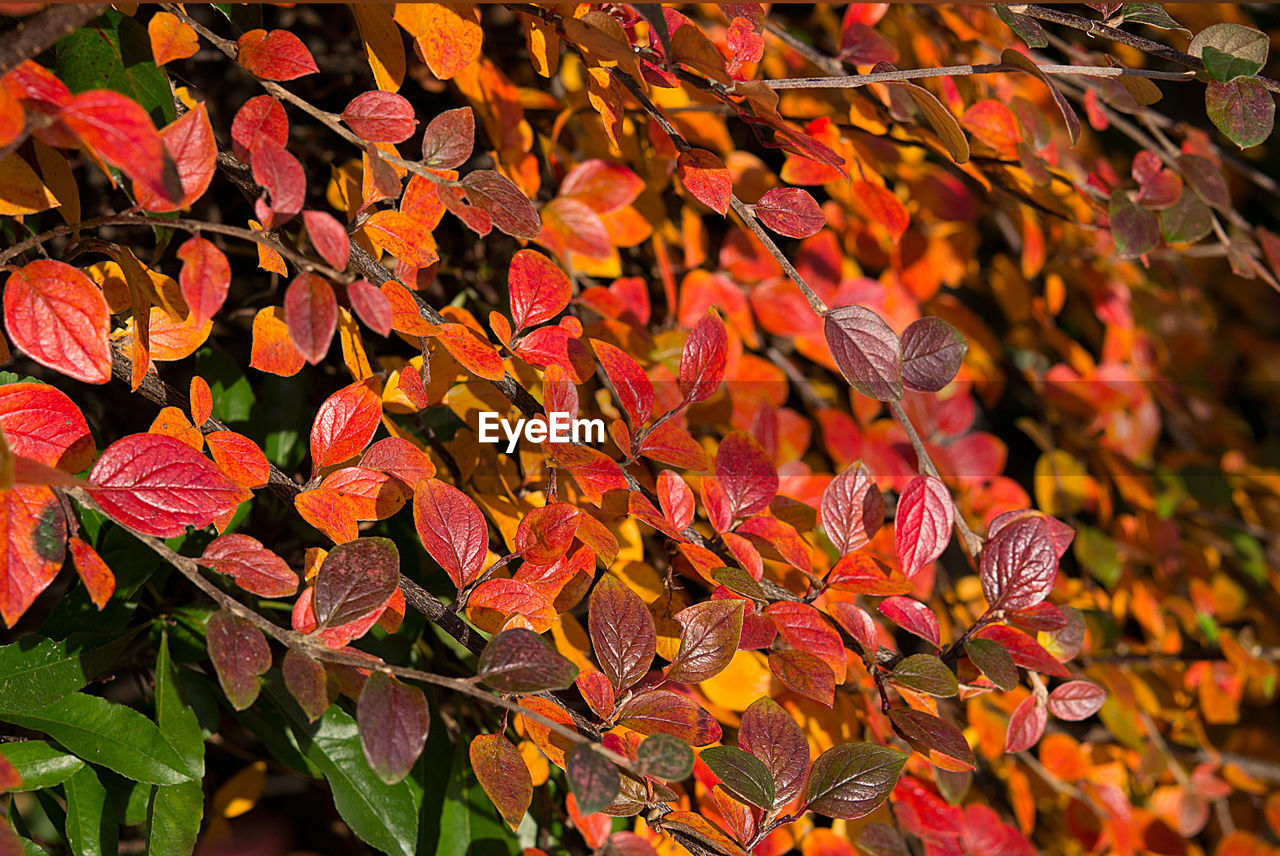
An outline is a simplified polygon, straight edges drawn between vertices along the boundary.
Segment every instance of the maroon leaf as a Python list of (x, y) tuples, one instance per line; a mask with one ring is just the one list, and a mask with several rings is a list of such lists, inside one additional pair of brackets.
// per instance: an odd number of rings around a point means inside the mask
[(1074, 680), (1060, 685), (1050, 693), (1047, 704), (1049, 712), (1060, 719), (1071, 721), (1083, 720), (1096, 713), (1105, 702), (1106, 693), (1103, 688), (1091, 682), (1082, 680)]
[(1047, 713), (1043, 699), (1032, 694), (1022, 701), (1014, 712), (1010, 720), (1006, 736), (1005, 752), (1010, 753), (1022, 751), (1034, 745), (1041, 738), (1047, 723)]
[(967, 344), (962, 334), (946, 321), (935, 317), (923, 317), (906, 327), (901, 337), (902, 355), (902, 379), (906, 387), (923, 392), (936, 392), (944, 388), (955, 376), (960, 368), (967, 350)]
[(1044, 521), (1048, 528), (1057, 558), (1061, 560), (1072, 542), (1075, 532), (1069, 525), (1055, 518), (1033, 509), (1019, 509), (1001, 513), (988, 524), (987, 538), (992, 539), (1006, 526), (1018, 520), (1028, 517), (1036, 517)]
[(647, 736), (637, 749), (637, 759), (647, 775), (669, 782), (684, 780), (692, 773), (695, 759), (693, 751), (687, 742), (679, 738), (663, 733)]
[(404, 684), (384, 672), (375, 670), (364, 683), (357, 702), (357, 725), (362, 749), (371, 769), (386, 785), (395, 784), (406, 776), (421, 754), (427, 737), (430, 723), (428, 705), (421, 690)]
[(324, 665), (319, 661), (295, 649), (288, 649), (281, 668), (286, 687), (310, 721), (314, 722), (327, 710), (334, 697), (329, 692), (328, 677)]
[(566, 689), (573, 685), (579, 668), (558, 652), (552, 644), (539, 634), (523, 628), (512, 628), (499, 633), (490, 641), (481, 654), (476, 673), (484, 683), (504, 693), (530, 693), (553, 689)]
[(899, 734), (917, 750), (926, 755), (933, 751), (956, 761), (972, 769), (975, 765), (973, 754), (961, 731), (950, 722), (923, 711), (908, 709), (895, 709), (889, 716)]
[(473, 111), (469, 106), (442, 112), (429, 123), (424, 132), (422, 151), (424, 161), (428, 166), (438, 169), (455, 169), (462, 165), (471, 155), (474, 145), (475, 128)]
[(655, 623), (643, 600), (611, 574), (604, 574), (589, 597), (588, 626), (596, 661), (615, 689), (620, 692), (633, 685), (647, 674), (655, 657), (657, 637)]
[(399, 143), (409, 138), (413, 133), (417, 123), (412, 106), (404, 97), (394, 93), (376, 90), (363, 93), (355, 97), (342, 112), (342, 119), (355, 133), (367, 141), (389, 143)]
[(988, 541), (981, 555), (980, 574), (983, 591), (992, 609), (1019, 610), (1032, 607), (1044, 600), (1053, 587), (1057, 573), (1057, 559), (1052, 538), (1045, 522), (1038, 517), (1028, 516), (1004, 526)]
[(829, 708), (833, 707), (835, 686), (833, 673), (829, 665), (821, 659), (804, 651), (792, 650), (770, 652), (769, 659), (770, 670), (784, 687), (798, 694), (811, 699)]
[(739, 747), (760, 759), (772, 774), (776, 789), (775, 805), (786, 805), (798, 795), (803, 787), (810, 763), (809, 745), (803, 731), (791, 716), (774, 699), (763, 697), (750, 705), (742, 715), (737, 738)]
[(903, 596), (891, 596), (882, 601), (879, 607), (880, 612), (907, 631), (929, 642), (936, 647), (940, 647), (940, 631), (937, 617), (929, 607), (919, 601)]
[(599, 754), (591, 744), (579, 743), (566, 755), (565, 762), (566, 776), (571, 792), (577, 800), (579, 812), (585, 815), (598, 812), (608, 807), (618, 797), (622, 779), (614, 764)]
[(477, 170), (466, 175), (461, 182), (468, 202), (488, 214), (496, 228), (513, 237), (531, 240), (538, 238), (542, 227), (541, 219), (531, 202), (517, 185), (502, 174), (492, 170)]
[(679, 386), (685, 400), (689, 402), (699, 402), (711, 397), (719, 388), (725, 373), (728, 341), (724, 323), (714, 311), (708, 311), (693, 328), (683, 348), (679, 371)]
[(725, 437), (718, 448), (715, 463), (716, 475), (730, 506), (731, 517), (741, 517), (755, 514), (766, 509), (777, 495), (779, 480), (777, 472), (764, 450), (754, 438), (742, 431), (736, 431)]
[(903, 396), (903, 356), (899, 338), (884, 320), (873, 311), (857, 305), (847, 305), (830, 310), (825, 317), (824, 326), (826, 340), (834, 361), (850, 385), (861, 394), (882, 401), (896, 401)]
[(867, 815), (883, 804), (897, 783), (900, 772), (907, 759), (904, 753), (882, 746), (846, 743), (834, 747), (821, 754), (814, 762), (805, 790), (805, 806), (814, 812), (836, 818), (855, 819)]
[(685, 683), (697, 683), (719, 674), (729, 663), (736, 651), (740, 639), (746, 603), (740, 600), (723, 600), (698, 603), (684, 609), (674, 616), (682, 628), (678, 653), (664, 674), (667, 680)]
[(866, 545), (882, 527), (885, 517), (884, 498), (862, 462), (856, 462), (834, 477), (823, 492), (820, 511), (822, 527), (841, 556), (848, 555)]
[(219, 611), (210, 617), (206, 631), (206, 645), (221, 687), (235, 710), (244, 710), (252, 704), (259, 692), (261, 675), (266, 673), (271, 665), (271, 655), (263, 632), (248, 621), (225, 611)]
[(315, 583), (314, 606), (318, 627), (337, 627), (356, 621), (382, 609), (393, 595), (399, 583), (399, 554), (394, 542), (387, 538), (367, 537), (340, 544), (328, 553), (317, 572)]
[(1207, 85), (1205, 95), (1206, 113), (1216, 127), (1241, 149), (1253, 147), (1267, 140), (1274, 127), (1275, 105), (1273, 96), (1259, 80), (1253, 77), (1242, 77), (1228, 82), (1210, 81)]
[(665, 690), (655, 690), (637, 694), (623, 706), (618, 715), (618, 724), (647, 735), (660, 733), (679, 738), (696, 747), (708, 745), (719, 740), (721, 736), (721, 728), (714, 718), (689, 697)]
[(1125, 189), (1118, 189), (1112, 195), (1109, 208), (1109, 218), (1112, 237), (1117, 251), (1121, 258), (1136, 258), (1145, 254), (1155, 248), (1160, 238), (1159, 222), (1156, 215), (1131, 201)]
[(910, 580), (922, 569), (940, 556), (948, 544), (954, 520), (954, 505), (948, 489), (940, 480), (932, 476), (922, 475), (914, 478), (903, 491), (899, 500), (894, 523), (896, 552), (904, 575)]
[(780, 187), (768, 191), (754, 206), (755, 214), (766, 227), (780, 234), (795, 238), (806, 238), (818, 233), (827, 224), (825, 215), (810, 193), (800, 188)]
[(519, 826), (532, 801), (533, 791), (532, 777), (523, 756), (502, 734), (483, 734), (474, 738), (470, 745), (469, 753), (472, 769), (481, 785), (508, 824), (514, 829)]
[(218, 572), (232, 577), (241, 588), (264, 597), (275, 598), (287, 596), (296, 592), (298, 585), (298, 576), (281, 557), (266, 548), (258, 541), (250, 536), (239, 534), (230, 534), (215, 539), (206, 546), (200, 561)]

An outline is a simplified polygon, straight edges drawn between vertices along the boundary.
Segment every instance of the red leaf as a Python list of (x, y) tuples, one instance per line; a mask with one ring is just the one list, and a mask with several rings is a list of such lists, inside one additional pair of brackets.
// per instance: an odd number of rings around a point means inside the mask
[(827, 586), (840, 591), (877, 596), (886, 596), (905, 593), (912, 590), (912, 584), (905, 576), (893, 574), (891, 569), (884, 563), (865, 553), (852, 553), (841, 558), (827, 576)]
[(895, 243), (900, 240), (909, 225), (909, 215), (904, 204), (892, 191), (880, 185), (864, 181), (854, 181), (851, 186), (855, 198), (863, 209), (868, 219), (883, 226)]
[(502, 734), (482, 734), (472, 740), (469, 750), (471, 767), (481, 785), (507, 823), (514, 829), (520, 824), (532, 801), (533, 787), (531, 775), (523, 756)]
[(936, 647), (940, 647), (940, 634), (937, 616), (925, 604), (911, 598), (902, 596), (891, 596), (882, 601), (879, 607), (880, 612), (907, 631), (931, 643)]
[(921, 570), (940, 556), (949, 542), (954, 521), (954, 506), (949, 490), (940, 480), (931, 476), (916, 476), (905, 488), (900, 497), (895, 516), (895, 549), (905, 576), (911, 580)]
[(577, 388), (567, 371), (561, 366), (555, 364), (547, 366), (544, 372), (543, 384), (544, 406), (548, 414), (565, 413), (572, 419), (577, 417), (580, 405)]
[(981, 554), (980, 575), (983, 591), (992, 609), (1017, 610), (1033, 607), (1044, 600), (1051, 590), (1056, 579), (1058, 563), (1048, 525), (1040, 517), (1028, 516), (1015, 521), (1001, 528), (995, 536), (989, 539)]
[(790, 564), (805, 573), (812, 571), (812, 549), (792, 526), (776, 518), (768, 516), (758, 516), (747, 519), (735, 530), (737, 535), (748, 536), (764, 548), (770, 548)]
[(276, 147), (284, 147), (288, 141), (289, 129), (287, 114), (279, 101), (269, 95), (261, 95), (250, 99), (238, 110), (231, 126), (231, 134), (235, 156), (243, 160), (250, 160), (253, 153), (262, 145), (272, 145)]
[(997, 624), (986, 627), (977, 632), (976, 637), (992, 640), (1002, 645), (1010, 655), (1016, 665), (1043, 674), (1061, 677), (1066, 677), (1070, 674), (1063, 665), (1030, 636), (1006, 625)]
[(1047, 525), (1057, 558), (1061, 560), (1070, 545), (1075, 533), (1073, 529), (1067, 524), (1041, 512), (1033, 509), (1018, 509), (1002, 513), (996, 517), (988, 524), (987, 533), (987, 540), (995, 538), (999, 531), (1009, 524), (1026, 517), (1036, 517), (1042, 520)]
[(580, 694), (594, 713), (602, 719), (607, 719), (611, 717), (616, 699), (615, 691), (611, 682), (602, 672), (594, 670), (580, 672), (575, 682)]
[(400, 481), (411, 493), (421, 480), (434, 476), (436, 472), (435, 466), (423, 451), (409, 441), (394, 437), (388, 437), (374, 443), (361, 458), (359, 466), (384, 473)]
[(590, 338), (590, 344), (614, 389), (633, 426), (638, 426), (648, 421), (653, 411), (655, 395), (651, 381), (637, 362), (620, 349), (606, 342)]
[(733, 517), (744, 517), (760, 512), (767, 508), (777, 494), (779, 483), (777, 471), (760, 445), (750, 435), (738, 430), (726, 436), (718, 448), (715, 463), (716, 475), (729, 501)]
[(825, 214), (809, 192), (799, 188), (779, 187), (768, 191), (754, 206), (755, 214), (765, 226), (782, 235), (795, 238), (806, 238), (818, 233), (826, 224)]
[(555, 502), (543, 507), (530, 510), (521, 520), (515, 536), (515, 548), (525, 560), (537, 565), (550, 564), (564, 556), (573, 540), (578, 528), (579, 510), (569, 503)]
[(514, 326), (517, 331), (549, 321), (566, 307), (572, 295), (572, 287), (568, 275), (546, 256), (533, 250), (522, 249), (513, 256), (508, 273), (508, 282)]
[(633, 202), (644, 188), (644, 181), (628, 167), (598, 158), (594, 158), (579, 163), (565, 177), (558, 192), (561, 197), (571, 197), (585, 204), (598, 214), (607, 214), (622, 208)]
[(474, 145), (474, 114), (469, 106), (442, 112), (429, 122), (424, 133), (422, 149), (424, 162), (430, 167), (438, 169), (457, 169), (471, 156)]
[(619, 693), (635, 684), (648, 673), (656, 653), (657, 636), (654, 620), (643, 600), (626, 586), (611, 575), (605, 573), (590, 595), (588, 614), (588, 626), (595, 658), (602, 671)]
[(176, 168), (181, 190), (180, 198), (171, 200), (167, 195), (158, 192), (147, 182), (135, 183), (135, 196), (141, 208), (154, 212), (169, 212), (189, 207), (205, 193), (216, 170), (217, 145), (205, 105), (199, 104), (158, 132)]
[(925, 317), (915, 321), (906, 328), (901, 336), (902, 358), (902, 377), (905, 387), (922, 392), (936, 392), (944, 388), (955, 376), (960, 368), (967, 350), (965, 339), (957, 330), (944, 320), (934, 317)]
[(314, 589), (314, 611), (319, 627), (338, 627), (381, 614), (399, 584), (399, 554), (394, 542), (386, 538), (366, 537), (340, 544), (327, 554), (316, 574)]
[(650, 431), (636, 453), (668, 465), (693, 470), (701, 470), (706, 468), (708, 464), (705, 452), (700, 444), (683, 428), (671, 421), (667, 421)]
[[(490, 579), (478, 585), (468, 598), (467, 607), (467, 618), (485, 633), (497, 633), (503, 630), (513, 616), (519, 616), (535, 634), (544, 632), (550, 628), (556, 616), (556, 611), (551, 601), (529, 583), (511, 579)], [(564, 685), (572, 684), (572, 675)]]
[(321, 361), (327, 353), (337, 324), (337, 302), (332, 288), (326, 280), (314, 274), (304, 272), (293, 280), (286, 291), (284, 302), (284, 317), (292, 340), (300, 353), (313, 365)]
[(244, 33), (238, 40), (239, 51), (237, 58), (240, 65), (256, 76), (265, 80), (284, 81), (292, 80), (318, 71), (312, 55), (298, 37), (287, 31), (255, 29)]
[(61, 111), (60, 118), (84, 143), (108, 163), (119, 168), (133, 181), (146, 186), (160, 197), (176, 201), (182, 196), (182, 188), (173, 163), (149, 115), (138, 103), (120, 93), (109, 90), (90, 90), (76, 95)]
[(55, 577), (62, 564), (65, 555), (66, 523), (61, 504), (47, 486), (24, 486), (0, 491), (0, 576), (0, 615), (11, 628), (36, 598)]
[(390, 299), (376, 286), (361, 278), (348, 286), (348, 297), (357, 316), (372, 330), (383, 336), (388, 336), (393, 328), (394, 313)]
[(846, 653), (839, 635), (818, 610), (809, 604), (784, 601), (770, 604), (764, 611), (777, 626), (782, 637), (791, 647), (815, 656), (827, 663), (831, 670), (836, 683), (843, 683), (846, 671)]
[(142, 533), (164, 538), (175, 537), (184, 533), (187, 526), (200, 528), (231, 514), (240, 503), (250, 497), (250, 493), (227, 478), (210, 460), (175, 438), (158, 434), (134, 434), (122, 438), (105, 449), (88, 476), (92, 496), (107, 514), (122, 524)]
[(719, 388), (725, 373), (728, 342), (724, 323), (714, 311), (709, 311), (694, 327), (685, 343), (682, 353), (679, 372), (679, 385), (686, 402), (699, 402), (711, 397)]
[(664, 469), (657, 478), (657, 493), (663, 515), (676, 531), (684, 531), (692, 522), (695, 510), (693, 493), (686, 481), (672, 470)]
[(231, 274), (229, 262), (221, 250), (204, 238), (192, 236), (177, 250), (177, 256), (183, 263), (179, 281), (183, 296), (190, 310), (190, 323), (195, 327), (200, 328), (221, 309), (228, 292)]
[(868, 544), (883, 525), (885, 517), (885, 507), (883, 497), (862, 462), (856, 462), (834, 477), (823, 492), (820, 510), (823, 529), (842, 557)]
[(739, 600), (717, 601), (713, 600), (695, 604), (680, 611), (675, 617), (681, 625), (680, 647), (678, 653), (663, 675), (667, 680), (685, 683), (698, 683), (715, 676), (726, 668), (736, 651), (740, 637), (746, 602)]
[(288, 220), (301, 211), (305, 200), (306, 176), (301, 164), (283, 147), (265, 143), (253, 151), (253, 179), (269, 193), (271, 200), (269, 209), (259, 200), (255, 210), (264, 227), (271, 228)]
[(721, 738), (721, 728), (714, 718), (690, 698), (667, 690), (656, 690), (638, 693), (619, 710), (618, 723), (646, 735), (658, 733), (667, 734), (684, 740), (694, 747), (706, 746), (717, 741)]
[(841, 627), (847, 632), (870, 654), (875, 654), (879, 647), (878, 640), (879, 634), (873, 619), (867, 611), (852, 603), (840, 601), (828, 605), (828, 611)]
[(1025, 750), (1036, 744), (1044, 732), (1047, 722), (1047, 712), (1042, 699), (1032, 695), (1023, 700), (1014, 712), (1010, 720), (1006, 736), (1005, 751), (1009, 754)]
[(264, 547), (258, 540), (244, 534), (229, 534), (215, 539), (205, 548), (200, 561), (218, 572), (232, 577), (241, 588), (263, 597), (278, 598), (294, 594), (298, 587), (298, 576), (279, 555)]
[(802, 729), (784, 708), (771, 698), (763, 697), (750, 705), (742, 715), (737, 737), (738, 747), (759, 758), (773, 775), (776, 791), (775, 805), (786, 805), (801, 792), (810, 764), (810, 749)]
[(436, 479), (425, 479), (417, 485), (414, 496), (413, 511), (415, 524), (419, 537), (427, 551), (448, 574), (458, 589), (466, 587), (478, 577), (488, 549), (488, 533), (484, 517), (472, 499), (462, 492)]
[(902, 353), (898, 337), (884, 320), (872, 310), (856, 305), (846, 305), (829, 310), (824, 323), (825, 336), (832, 357), (843, 375), (852, 387), (863, 395), (882, 401), (896, 401), (903, 396)]
[(97, 451), (84, 416), (68, 396), (54, 387), (39, 383), (15, 383), (0, 386), (0, 426), (14, 454), (69, 473), (77, 473), (89, 466)]
[(350, 246), (349, 237), (346, 230), (338, 220), (331, 215), (324, 212), (308, 210), (303, 213), (306, 230), (312, 244), (324, 260), (340, 271), (345, 269), (349, 260)]
[(296, 649), (290, 648), (286, 652), (281, 669), (286, 688), (298, 703), (310, 721), (314, 722), (327, 710), (333, 699), (329, 692), (326, 669), (320, 661)]
[(783, 686), (797, 694), (813, 700), (829, 708), (833, 708), (835, 687), (833, 674), (827, 663), (812, 654), (796, 650), (783, 650), (770, 653), (769, 658), (770, 670)]
[(1106, 699), (1106, 692), (1102, 687), (1089, 681), (1073, 680), (1056, 687), (1048, 697), (1048, 711), (1060, 719), (1071, 721), (1083, 720), (1096, 713), (1102, 706)]
[(542, 229), (541, 220), (531, 201), (517, 185), (505, 176), (493, 170), (477, 170), (466, 175), (461, 182), (468, 201), (489, 215), (495, 227), (513, 237), (529, 240), (537, 239)]
[(115, 576), (91, 545), (76, 537), (68, 539), (68, 543), (76, 571), (86, 588), (91, 600), (100, 611), (110, 598), (115, 589)]
[(218, 611), (209, 620), (206, 632), (206, 645), (220, 684), (229, 701), (236, 710), (243, 710), (250, 706), (258, 695), (260, 686), (259, 678), (268, 671), (271, 665), (271, 654), (263, 632), (248, 621), (225, 611)]
[(364, 755), (375, 774), (387, 785), (395, 784), (407, 775), (421, 754), (429, 731), (430, 717), (427, 702), (420, 689), (403, 684), (384, 672), (374, 671), (365, 682), (357, 703), (357, 726)]
[(712, 152), (702, 149), (691, 149), (680, 154), (677, 163), (677, 174), (687, 191), (697, 200), (721, 215), (726, 215), (732, 196), (732, 179), (729, 171), (722, 160)]
[(6, 281), (3, 295), (5, 326), (14, 344), (35, 361), (78, 380), (90, 383), (105, 383), (111, 378), (111, 356), (107, 337), (109, 325), (108, 307), (99, 288), (81, 271), (65, 263), (51, 260), (36, 260), (13, 272)]
[(345, 461), (353, 457), (365, 448), (378, 428), (381, 416), (381, 400), (371, 381), (362, 379), (337, 391), (321, 405), (311, 431), (310, 448), (314, 467), (318, 469)]
[(413, 109), (407, 99), (395, 93), (375, 90), (363, 93), (353, 99), (342, 112), (342, 120), (358, 135), (369, 142), (399, 143), (412, 136), (417, 124)]

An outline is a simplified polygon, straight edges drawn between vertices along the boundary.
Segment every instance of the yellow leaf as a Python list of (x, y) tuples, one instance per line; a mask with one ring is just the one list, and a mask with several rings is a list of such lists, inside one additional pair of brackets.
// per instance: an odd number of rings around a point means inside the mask
[(212, 814), (225, 818), (234, 818), (251, 810), (262, 796), (266, 781), (266, 761), (255, 761), (235, 774), (215, 792), (212, 801)]
[(16, 216), (39, 212), (57, 206), (58, 202), (55, 196), (23, 159), (14, 152), (0, 161), (0, 215)]
[(361, 38), (378, 88), (385, 91), (397, 92), (403, 83), (406, 67), (406, 61), (402, 37), (391, 16), (384, 6), (370, 3), (355, 3), (350, 6), (355, 15)]

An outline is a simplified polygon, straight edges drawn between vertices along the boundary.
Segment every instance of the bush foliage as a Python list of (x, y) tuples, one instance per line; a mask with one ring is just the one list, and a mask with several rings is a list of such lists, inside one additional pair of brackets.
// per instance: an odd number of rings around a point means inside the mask
[[(272, 7), (7, 3), (0, 43), (0, 219), (4, 338), (0, 340), (0, 720), (0, 854), (364, 853), (762, 856), (1273, 853), (1280, 828), (1275, 697), (1280, 631), (1280, 448), (1277, 444), (1278, 185), (1270, 138), (1279, 83), (1266, 75), (1275, 13), (1251, 7), (1100, 3), (1060, 6), (429, 4)], [(549, 433), (576, 419), (599, 436)]]

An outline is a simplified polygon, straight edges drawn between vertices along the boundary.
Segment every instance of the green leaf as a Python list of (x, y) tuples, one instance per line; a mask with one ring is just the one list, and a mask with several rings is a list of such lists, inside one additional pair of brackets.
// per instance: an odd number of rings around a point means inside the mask
[(358, 837), (371, 846), (388, 853), (415, 856), (417, 851), (418, 817), (423, 790), (417, 776), (410, 776), (394, 785), (386, 785), (370, 770), (361, 747), (355, 720), (338, 706), (332, 706), (313, 724), (292, 699), (276, 672), (263, 682), (266, 694), (284, 713), (306, 757), (321, 770), (333, 793), (334, 803), (341, 817)]
[(725, 567), (714, 571), (711, 575), (715, 581), (733, 593), (746, 597), (758, 602), (767, 603), (768, 599), (759, 583), (746, 571), (740, 568)]
[(110, 89), (121, 93), (138, 102), (149, 113), (158, 126), (171, 122), (176, 116), (173, 97), (166, 73), (154, 64), (147, 30), (134, 19), (111, 8), (102, 16), (75, 30), (57, 43), (56, 75), (75, 93), (93, 89)]
[(704, 750), (699, 754), (702, 760), (721, 781), (724, 788), (737, 798), (755, 806), (767, 809), (772, 808), (776, 797), (776, 786), (772, 775), (764, 763), (754, 755), (734, 747), (716, 746)]
[(129, 779), (152, 784), (173, 784), (191, 779), (186, 764), (164, 738), (155, 723), (132, 708), (94, 696), (76, 693), (49, 705), (24, 713), (0, 712), (0, 719), (16, 725), (45, 733), (83, 759), (106, 767)]
[(135, 634), (136, 629), (121, 636), (74, 635), (63, 641), (55, 641), (32, 635), (0, 648), (0, 711), (21, 712), (43, 707), (81, 689), (91, 679), (109, 667), (119, 653)]
[(1109, 214), (1112, 237), (1117, 251), (1121, 258), (1137, 258), (1155, 248), (1160, 236), (1158, 220), (1153, 213), (1132, 203), (1124, 189), (1114, 191), (1110, 201)]
[(198, 780), (204, 777), (204, 736), (194, 709), (185, 699), (180, 687), (178, 671), (170, 656), (167, 631), (162, 634), (157, 656), (155, 697), (156, 721), (163, 736), (182, 758), (194, 779)]
[(566, 755), (565, 764), (568, 784), (577, 801), (579, 810), (583, 815), (599, 812), (611, 805), (618, 796), (621, 784), (621, 777), (615, 765), (586, 744), (578, 744)]
[(1232, 23), (1221, 23), (1210, 26), (1195, 36), (1187, 50), (1191, 55), (1202, 59), (1208, 72), (1216, 81), (1226, 83), (1242, 77), (1254, 77), (1266, 63), (1269, 50), (1269, 39), (1264, 33), (1249, 27)]
[(234, 359), (221, 348), (205, 347), (196, 352), (196, 371), (209, 383), (213, 404), (213, 416), (226, 423), (246, 422), (250, 419), (256, 400), (250, 382)]
[(1207, 236), (1212, 230), (1212, 213), (1208, 206), (1189, 188), (1184, 187), (1182, 193), (1174, 204), (1160, 213), (1161, 233), (1165, 243), (1190, 243), (1198, 241)]
[(1125, 23), (1141, 23), (1161, 29), (1178, 30), (1189, 34), (1191, 31), (1177, 23), (1165, 10), (1159, 3), (1125, 3), (1121, 7), (1117, 16)]
[(914, 690), (938, 697), (949, 697), (957, 695), (959, 691), (958, 682), (954, 674), (938, 657), (924, 653), (907, 656), (894, 667), (892, 675), (895, 682)]
[(1047, 34), (1038, 21), (1027, 16), (1015, 13), (1003, 6), (997, 4), (994, 8), (998, 17), (1030, 48), (1043, 48), (1048, 46)]
[(1261, 82), (1254, 78), (1247, 77), (1236, 79), (1228, 83), (1214, 81), (1209, 83), (1205, 92), (1206, 112), (1216, 127), (1241, 149), (1248, 148), (1264, 142), (1270, 135), (1274, 126), (1275, 103), (1272, 95)]
[(694, 763), (694, 753), (687, 742), (671, 735), (659, 733), (648, 736), (642, 741), (637, 750), (637, 759), (644, 769), (647, 775), (670, 782), (683, 780), (692, 774)]
[(1011, 656), (1003, 646), (994, 640), (970, 638), (965, 642), (966, 653), (974, 665), (994, 684), (1001, 690), (1008, 691), (1018, 685), (1019, 679), (1018, 669)]
[(108, 800), (106, 791), (92, 767), (85, 766), (64, 782), (64, 791), (66, 798), (66, 837), (72, 851), (78, 856), (100, 856), (117, 853), (118, 824), (113, 803)]
[(898, 781), (899, 774), (908, 756), (899, 751), (876, 745), (851, 743), (836, 746), (820, 755), (813, 765), (804, 793), (805, 805), (813, 811), (835, 818), (853, 819), (864, 816), (877, 808), (883, 803)]
[(189, 856), (194, 850), (203, 815), (204, 795), (200, 782), (195, 781), (156, 787), (148, 811), (147, 853), (151, 856)]
[(503, 821), (471, 770), (468, 755), (468, 747), (460, 740), (454, 748), (453, 769), (449, 779), (439, 823), (439, 837), (434, 856), (513, 856), (520, 851), (519, 843)]
[(3, 744), (3, 755), (18, 771), (23, 779), (18, 791), (34, 791), (59, 785), (84, 767), (84, 762), (75, 756), (62, 751), (43, 740), (30, 740)]

